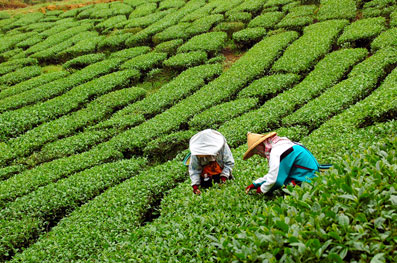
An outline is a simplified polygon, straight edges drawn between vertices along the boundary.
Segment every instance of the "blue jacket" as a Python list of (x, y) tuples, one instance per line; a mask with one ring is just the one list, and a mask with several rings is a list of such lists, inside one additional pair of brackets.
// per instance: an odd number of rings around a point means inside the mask
[(265, 176), (254, 181), (253, 185), (257, 188), (260, 187), (262, 192), (265, 193), (270, 192), (283, 186), (288, 184), (293, 180), (298, 183), (301, 182), (310, 182), (311, 178), (315, 177), (315, 172), (319, 170), (319, 164), (313, 155), (306, 148), (301, 145), (294, 143), (289, 140), (281, 140), (273, 145), (270, 152), (269, 165), (269, 171)]

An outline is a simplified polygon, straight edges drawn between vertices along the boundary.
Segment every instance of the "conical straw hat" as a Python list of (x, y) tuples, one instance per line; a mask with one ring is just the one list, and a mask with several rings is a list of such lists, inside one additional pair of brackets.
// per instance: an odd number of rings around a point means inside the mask
[(248, 132), (247, 135), (247, 139), (248, 149), (243, 156), (243, 160), (245, 160), (249, 158), (254, 154), (252, 151), (255, 147), (267, 139), (276, 135), (278, 134), (275, 132), (271, 132), (267, 134), (259, 134)]

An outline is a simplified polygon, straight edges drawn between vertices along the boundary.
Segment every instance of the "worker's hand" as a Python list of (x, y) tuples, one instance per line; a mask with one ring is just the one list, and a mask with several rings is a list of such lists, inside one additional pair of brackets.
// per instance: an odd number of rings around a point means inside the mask
[(193, 193), (199, 195), (201, 194), (201, 191), (199, 190), (197, 185), (193, 185)]
[(225, 183), (227, 179), (227, 177), (225, 176), (220, 176), (220, 178), (223, 184), (224, 183)]
[(260, 187), (259, 186), (256, 190), (258, 194), (264, 193), (262, 192)]
[(248, 194), (250, 190), (255, 189), (255, 188), (254, 184), (250, 184), (252, 185), (247, 186), (245, 190), (246, 193)]

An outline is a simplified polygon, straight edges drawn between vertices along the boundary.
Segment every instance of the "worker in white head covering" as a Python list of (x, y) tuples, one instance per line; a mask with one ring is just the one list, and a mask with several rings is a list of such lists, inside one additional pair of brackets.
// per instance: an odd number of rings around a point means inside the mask
[(234, 164), (233, 156), (224, 136), (217, 131), (210, 129), (206, 129), (194, 135), (190, 140), (189, 147), (191, 154), (191, 159), (189, 165), (189, 172), (192, 183), (193, 191), (196, 194), (200, 194), (199, 186), (206, 188), (213, 186), (213, 182), (217, 183), (224, 182), (229, 179), (232, 179), (232, 171)]

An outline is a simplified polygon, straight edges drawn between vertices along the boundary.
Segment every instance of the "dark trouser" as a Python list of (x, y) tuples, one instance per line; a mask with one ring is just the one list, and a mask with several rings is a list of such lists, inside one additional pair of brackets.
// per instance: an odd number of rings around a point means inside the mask
[(201, 184), (200, 184), (202, 188), (208, 188), (213, 186), (213, 182), (218, 183), (220, 183), (220, 174), (216, 174), (218, 175), (213, 175), (212, 177), (208, 177), (208, 180), (206, 181), (204, 181), (204, 178), (201, 178)]

